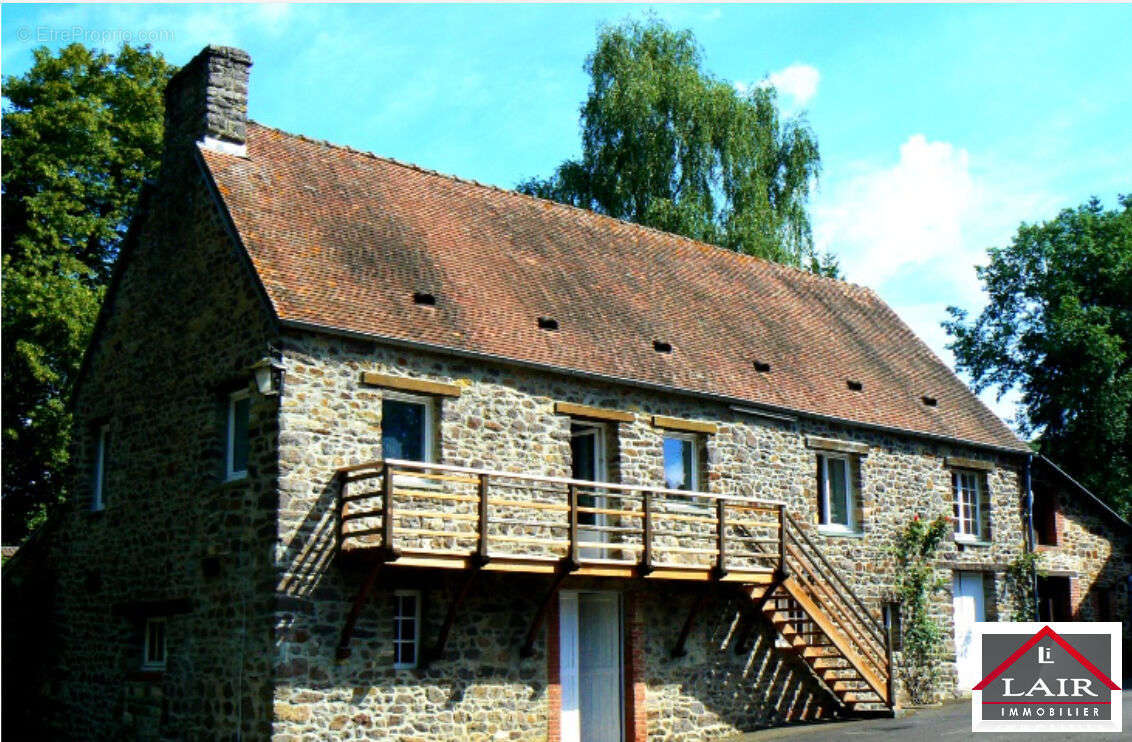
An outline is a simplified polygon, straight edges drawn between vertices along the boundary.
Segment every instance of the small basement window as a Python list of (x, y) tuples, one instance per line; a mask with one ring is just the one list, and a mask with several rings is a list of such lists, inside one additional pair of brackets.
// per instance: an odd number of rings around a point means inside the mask
[(148, 618), (145, 624), (144, 650), (142, 667), (146, 670), (164, 670), (166, 666), (166, 618)]
[(922, 396), (922, 403), (927, 406), (932, 407), (937, 406), (937, 400), (935, 397), (927, 396)]
[(658, 340), (654, 340), (653, 343), (654, 350), (661, 353), (672, 353), (672, 347), (670, 343), (664, 341)]
[(771, 368), (769, 363), (757, 361), (754, 361), (753, 365), (756, 371), (760, 373), (766, 373), (770, 372)]
[(549, 317), (539, 317), (537, 321), (540, 329), (551, 331), (555, 331), (559, 329), (559, 324), (557, 320)]
[(853, 380), (847, 380), (847, 388), (852, 391), (856, 391), (858, 392), (863, 390), (863, 386), (862, 382)]
[(415, 292), (413, 295), (414, 304), (428, 306), (434, 306), (436, 303), (436, 298), (434, 294), (427, 292)]
[(394, 669), (412, 669), (418, 666), (420, 635), (420, 590), (397, 590), (394, 594), (393, 631)]

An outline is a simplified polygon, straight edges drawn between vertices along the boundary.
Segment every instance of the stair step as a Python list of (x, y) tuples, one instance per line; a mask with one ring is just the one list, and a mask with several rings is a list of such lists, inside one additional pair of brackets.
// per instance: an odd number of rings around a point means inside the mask
[(816, 658), (809, 664), (816, 670), (850, 670), (856, 672), (843, 657), (838, 656), (834, 657), (828, 657)]
[(874, 704), (883, 703), (883, 699), (873, 691), (870, 691), (866, 694), (854, 693), (838, 694), (843, 703), (848, 704)]
[(874, 693), (871, 689), (867, 687), (867, 683), (863, 680), (839, 680), (828, 683), (832, 691), (837, 694), (846, 693)]
[(832, 646), (806, 646), (802, 651), (803, 658), (819, 658), (836, 657), (840, 656), (835, 650), (831, 652)]

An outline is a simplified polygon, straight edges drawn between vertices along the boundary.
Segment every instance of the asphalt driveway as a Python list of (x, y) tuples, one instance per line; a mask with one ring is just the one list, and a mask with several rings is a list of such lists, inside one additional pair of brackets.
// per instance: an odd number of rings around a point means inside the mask
[[(771, 740), (793, 740), (797, 742), (809, 742), (813, 740), (847, 740), (852, 742), (870, 740), (896, 741), (900, 740), (960, 742), (1020, 742), (1019, 734), (989, 733), (971, 733), (970, 702), (966, 701), (947, 704), (938, 708), (918, 710), (900, 718), (809, 724), (758, 731), (735, 737), (731, 742), (767, 742)], [(1132, 729), (1129, 725), (1132, 714), (1132, 690), (1125, 689), (1122, 694), (1123, 732), (1107, 734), (1067, 734), (1043, 733), (1037, 738), (1042, 742), (1128, 742), (1132, 737)]]

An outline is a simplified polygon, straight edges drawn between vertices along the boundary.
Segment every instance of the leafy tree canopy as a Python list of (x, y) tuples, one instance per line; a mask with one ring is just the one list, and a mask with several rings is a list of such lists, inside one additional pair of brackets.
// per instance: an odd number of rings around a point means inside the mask
[(630, 21), (600, 31), (596, 49), (584, 62), (591, 79), (589, 97), (581, 108), (582, 157), (562, 163), (551, 177), (521, 182), (517, 190), (676, 233), (745, 253), (835, 276), (838, 271), (835, 259), (815, 255), (806, 203), (821, 166), (816, 137), (803, 118), (782, 118), (773, 87), (755, 86), (744, 94), (702, 69), (701, 51), (690, 31), (674, 31), (656, 18), (643, 23)]
[(975, 269), (988, 295), (989, 305), (971, 322), (960, 308), (948, 308), (953, 319), (943, 324), (954, 339), (949, 348), (955, 353), (959, 368), (970, 374), (978, 391), (997, 386), (1000, 397), (1013, 387), (1022, 390), (1021, 426), (1025, 434), (1034, 435), (1041, 452), (1067, 470), (1125, 517), (1132, 515), (1132, 195), (1120, 196), (1118, 209), (1106, 211), (1096, 198), (1075, 209), (1066, 209), (1046, 224), (1022, 224), (1009, 247), (991, 249), (989, 265)]
[(46, 47), (34, 50), (34, 66), (22, 76), (9, 76), (3, 80), (2, 161), (3, 351), (3, 540), (18, 541), (36, 515), (63, 495), (70, 423), (65, 396), (80, 363), (117, 253), (143, 181), (156, 171), (161, 155), (164, 86), (175, 69), (147, 47), (124, 46), (115, 55), (72, 44), (53, 55)]

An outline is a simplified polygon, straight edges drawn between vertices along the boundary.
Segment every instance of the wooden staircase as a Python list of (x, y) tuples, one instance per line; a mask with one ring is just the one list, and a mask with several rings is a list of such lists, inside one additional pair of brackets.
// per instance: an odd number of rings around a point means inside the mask
[(891, 678), (892, 668), (891, 645), (887, 630), (867, 610), (861, 601), (832, 567), (792, 517), (787, 514), (783, 536), (784, 551), (783, 568), (769, 587), (753, 587), (749, 593), (756, 608), (775, 628), (785, 644), (780, 650), (797, 654), (848, 712), (873, 714), (891, 712), (895, 705)]

